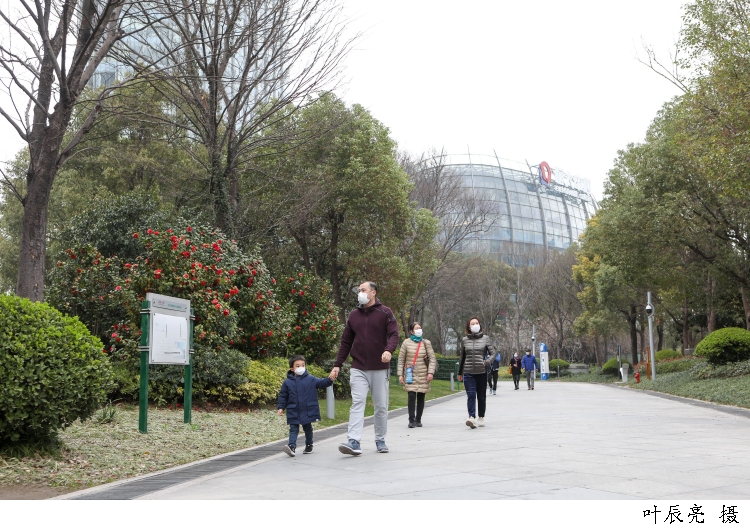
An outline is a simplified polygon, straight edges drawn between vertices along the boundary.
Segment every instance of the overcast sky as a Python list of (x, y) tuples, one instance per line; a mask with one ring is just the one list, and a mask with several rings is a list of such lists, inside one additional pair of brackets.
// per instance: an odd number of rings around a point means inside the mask
[[(643, 53), (643, 41), (651, 45), (667, 60), (678, 37), (682, 14), (680, 0), (636, 0), (607, 2), (575, 0), (476, 1), (452, 2), (417, 0), (342, 0), (351, 30), (365, 33), (346, 62), (346, 83), (340, 92), (349, 103), (360, 103), (389, 128), (401, 148), (414, 152), (443, 147), (450, 153), (492, 153), (494, 148), (499, 157), (535, 164), (544, 161), (571, 174), (589, 179), (596, 198), (601, 198), (602, 184), (618, 150), (641, 139), (660, 105), (678, 93), (675, 88), (636, 60)], [(0, 160), (10, 159), (23, 144), (4, 122), (0, 127)]]
[(493, 148), (500, 157), (536, 165), (543, 160), (571, 174), (589, 179), (596, 198), (601, 198), (603, 182), (619, 148), (640, 140), (661, 105), (678, 93), (673, 86), (637, 61), (643, 55), (643, 41), (652, 46), (667, 61), (680, 33), (682, 0), (585, 1), (581, 0), (469, 1), (459, 2), (399, 0), (344, 0), (353, 26), (366, 33), (347, 62), (345, 100), (365, 105), (389, 129), (401, 148), (414, 152), (443, 147), (450, 153), (492, 153)]

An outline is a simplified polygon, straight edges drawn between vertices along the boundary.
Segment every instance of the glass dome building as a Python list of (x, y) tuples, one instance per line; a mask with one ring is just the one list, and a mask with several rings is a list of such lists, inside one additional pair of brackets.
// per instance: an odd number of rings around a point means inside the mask
[(465, 187), (470, 189), (475, 198), (485, 201), (490, 213), (486, 230), (463, 242), (457, 250), (466, 253), (479, 253), (491, 255), (509, 264), (514, 265), (536, 261), (535, 256), (543, 249), (563, 250), (569, 247), (585, 229), (587, 220), (596, 213), (598, 206), (590, 191), (589, 181), (552, 168), (544, 161), (535, 166), (498, 158), (496, 154), (490, 155), (467, 154), (449, 155), (445, 158), (446, 169), (459, 176)]

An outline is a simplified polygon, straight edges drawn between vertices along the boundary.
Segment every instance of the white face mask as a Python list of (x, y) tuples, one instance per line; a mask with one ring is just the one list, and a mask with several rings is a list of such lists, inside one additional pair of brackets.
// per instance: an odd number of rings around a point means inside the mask
[(477, 325), (471, 325), (470, 327), (470, 331), (473, 333), (479, 333), (480, 329), (480, 325), (476, 324)]
[(359, 292), (358, 295), (358, 301), (360, 305), (366, 305), (369, 303), (369, 299), (367, 294), (363, 292)]
[(517, 358), (518, 356), (518, 354), (514, 354), (514, 358)]
[(299, 367), (294, 369), (295, 374), (299, 376), (303, 375), (305, 373), (306, 369), (304, 366), (303, 367)]
[(413, 331), (413, 335), (419, 338), (422, 337), (423, 331), (422, 329), (416, 329), (414, 330)]

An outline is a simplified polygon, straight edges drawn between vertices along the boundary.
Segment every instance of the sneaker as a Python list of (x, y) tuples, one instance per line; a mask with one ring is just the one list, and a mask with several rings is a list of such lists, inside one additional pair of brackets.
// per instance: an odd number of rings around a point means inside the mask
[(411, 420), (408, 424), (408, 428), (414, 428), (416, 426), (416, 422), (412, 421)]
[(296, 447), (294, 446), (289, 445), (285, 445), (283, 449), (283, 450), (287, 455), (291, 457), (295, 457), (295, 453)]
[(477, 427), (485, 427), (484, 418), (480, 417), (476, 420), (477, 423)]
[(304, 450), (303, 453), (304, 454), (308, 454), (312, 453), (313, 449), (313, 445), (306, 445)]
[(376, 446), (378, 454), (379, 453), (388, 453), (389, 451), (384, 441), (376, 441)]
[(360, 443), (355, 440), (351, 439), (346, 443), (341, 443), (339, 446), (339, 451), (344, 454), (355, 456), (359, 456), (362, 452), (360, 448)]
[(470, 417), (465, 421), (466, 425), (473, 429), (474, 429), (477, 427), (477, 423), (475, 419)]
[(421, 422), (422, 421), (416, 421), (415, 426), (417, 427), (421, 427), (423, 426)]

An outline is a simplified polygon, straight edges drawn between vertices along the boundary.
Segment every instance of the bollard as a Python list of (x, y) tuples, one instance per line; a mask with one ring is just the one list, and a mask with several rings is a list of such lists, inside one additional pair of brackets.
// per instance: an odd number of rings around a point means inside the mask
[(327, 418), (331, 419), (335, 419), (335, 410), (334, 393), (333, 386), (329, 386), (326, 390), (326, 402)]
[(454, 379), (454, 375), (451, 371), (450, 376), (450, 388), (451, 392), (454, 392), (455, 390)]
[(628, 378), (629, 364), (626, 363), (622, 365), (621, 372), (622, 378), (622, 382), (626, 383), (628, 382)]

